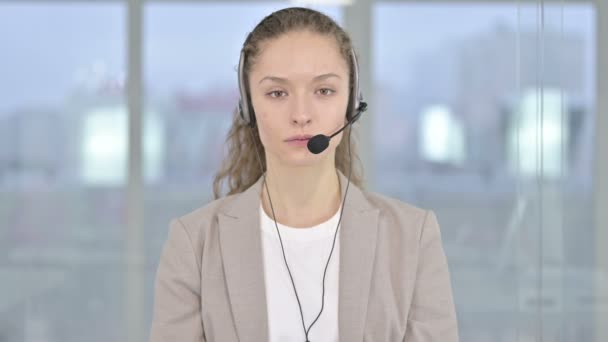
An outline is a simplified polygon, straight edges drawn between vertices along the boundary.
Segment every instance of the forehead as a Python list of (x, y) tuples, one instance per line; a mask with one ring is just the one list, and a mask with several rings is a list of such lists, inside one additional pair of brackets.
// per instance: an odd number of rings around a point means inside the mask
[(284, 34), (277, 38), (264, 42), (261, 46), (261, 53), (256, 59), (251, 71), (252, 76), (264, 77), (271, 73), (274, 76), (285, 77), (301, 75), (315, 76), (319, 74), (328, 73), (332, 72), (342, 76), (346, 76), (348, 71), (347, 63), (341, 53), (336, 39), (332, 36), (315, 33), (307, 31), (298, 31)]

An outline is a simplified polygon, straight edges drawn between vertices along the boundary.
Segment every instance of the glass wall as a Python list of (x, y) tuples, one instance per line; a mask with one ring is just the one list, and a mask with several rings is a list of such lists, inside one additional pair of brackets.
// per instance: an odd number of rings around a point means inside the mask
[(518, 2), (433, 4), (389, 2), (376, 4), (373, 13), (374, 77), (373, 140), (376, 189), (420, 206), (435, 209), (441, 224), (444, 244), (450, 265), (463, 341), (538, 341), (542, 335), (542, 341), (592, 341), (594, 332), (595, 228), (593, 220), (593, 170), (596, 88), (596, 14), (592, 3), (563, 4), (553, 3), (544, 5)]
[(23, 3), (14, 1), (0, 3), (0, 313), (0, 341), (123, 341), (123, 243), (126, 230), (125, 217), (125, 191), (127, 151), (127, 115), (124, 96), (125, 68), (125, 8), (117, 3)]

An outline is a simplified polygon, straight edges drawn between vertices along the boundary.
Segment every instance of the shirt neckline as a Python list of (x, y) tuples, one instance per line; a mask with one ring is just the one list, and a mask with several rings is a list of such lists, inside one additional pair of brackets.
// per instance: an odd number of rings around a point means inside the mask
[[(278, 227), (282, 239), (305, 241), (315, 240), (327, 238), (327, 236), (333, 236), (340, 217), (342, 206), (340, 206), (334, 215), (327, 220), (311, 227), (299, 228), (284, 225), (278, 222), (276, 223)], [(266, 213), (261, 204), (259, 208), (261, 220), (261, 225), (263, 232), (276, 236), (275, 220)]]

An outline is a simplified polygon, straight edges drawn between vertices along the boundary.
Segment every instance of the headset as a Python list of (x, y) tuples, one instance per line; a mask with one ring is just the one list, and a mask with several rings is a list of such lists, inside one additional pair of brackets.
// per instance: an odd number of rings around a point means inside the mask
[[(322, 283), (322, 301), (321, 308), (317, 316), (307, 329), (304, 320), (302, 308), (295, 284), (288, 264), (286, 259), (284, 247), (277, 223), (272, 202), (266, 181), (266, 172), (264, 172), (260, 156), (257, 147), (255, 148), (257, 157), (261, 172), (264, 178), (264, 182), (271, 209), (285, 264), (287, 268), (291, 281), (296, 299), (298, 303), (301, 321), (305, 337), (305, 342), (310, 342), (308, 337), (310, 330), (320, 317), (324, 307), (325, 281), (327, 271), (334, 249), (337, 235), (345, 205), (346, 196), (349, 188), (352, 169), (352, 159), (350, 145), (351, 128), (348, 135), (349, 142), (348, 147), (350, 164), (349, 169), (348, 181), (342, 202), (339, 220), (335, 230), (331, 250), (324, 271)], [(349, 97), (349, 102), (346, 115), (347, 123), (339, 130), (334, 133), (329, 137), (322, 134), (319, 134), (309, 139), (307, 147), (311, 153), (318, 154), (324, 151), (329, 145), (329, 140), (350, 125), (357, 121), (361, 115), (367, 108), (367, 103), (364, 101), (359, 89), (359, 76), (358, 65), (355, 52), (352, 48), (350, 51), (351, 61), (351, 66), (353, 73), (353, 85)], [(238, 81), (240, 96), (237, 110), (241, 119), (250, 128), (249, 131), (253, 142), (256, 142), (252, 132), (255, 128), (257, 124), (254, 110), (251, 102), (248, 96), (246, 83), (244, 75), (244, 68), (246, 56), (243, 48), (241, 51), (238, 70)]]

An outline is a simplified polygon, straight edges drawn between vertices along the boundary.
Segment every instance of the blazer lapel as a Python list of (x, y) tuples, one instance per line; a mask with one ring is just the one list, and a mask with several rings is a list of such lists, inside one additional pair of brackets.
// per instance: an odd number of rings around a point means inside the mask
[(259, 214), (261, 179), (244, 192), (234, 197), (233, 201), (223, 210), (219, 217), (221, 251), (226, 279), (227, 287), (239, 341), (268, 341), (268, 330), (266, 298)]
[[(371, 205), (359, 188), (350, 184), (348, 191), (340, 231), (340, 259), (339, 282), (339, 341), (363, 341), (364, 332), (376, 246), (379, 210)], [(347, 180), (343, 174), (339, 173), (343, 195)]]

